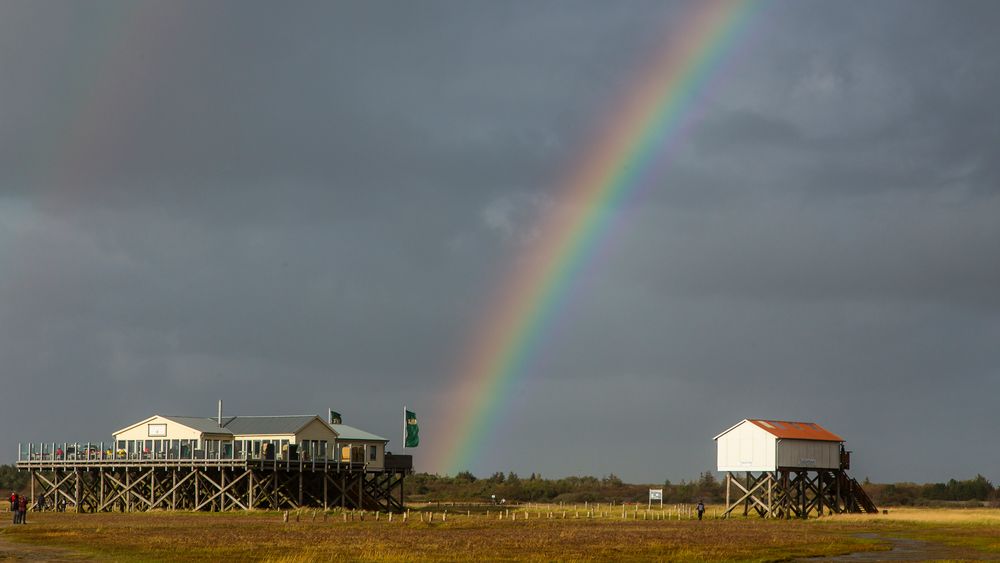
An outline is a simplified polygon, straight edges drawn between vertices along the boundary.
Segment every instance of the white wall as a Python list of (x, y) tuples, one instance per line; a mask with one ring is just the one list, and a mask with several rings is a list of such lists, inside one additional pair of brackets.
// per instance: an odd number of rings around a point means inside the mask
[(775, 459), (775, 449), (776, 437), (767, 432), (749, 421), (744, 422), (717, 438), (717, 459), (718, 471), (772, 471), (776, 470)]
[[(117, 440), (140, 440), (167, 439), (171, 440), (180, 439), (200, 439), (203, 433), (159, 416), (154, 416), (128, 428), (113, 437)], [(149, 436), (149, 424), (160, 425), (166, 425), (166, 436)]]
[(294, 438), (295, 442), (299, 443), (303, 440), (314, 440), (327, 441), (331, 447), (337, 437), (336, 433), (327, 425), (317, 418), (309, 423), (297, 432)]

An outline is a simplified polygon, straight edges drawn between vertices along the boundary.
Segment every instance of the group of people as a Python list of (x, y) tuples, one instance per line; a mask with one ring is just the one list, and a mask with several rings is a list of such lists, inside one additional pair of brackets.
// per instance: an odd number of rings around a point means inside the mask
[(13, 524), (26, 524), (26, 515), (28, 507), (28, 499), (24, 495), (20, 495), (14, 492), (11, 492), (10, 499), (10, 509), (13, 514)]

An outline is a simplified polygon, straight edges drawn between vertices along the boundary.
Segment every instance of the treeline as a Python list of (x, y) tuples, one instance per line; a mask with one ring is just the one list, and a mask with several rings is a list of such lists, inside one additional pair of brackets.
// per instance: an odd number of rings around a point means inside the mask
[(864, 483), (864, 488), (877, 504), (900, 506), (918, 506), (940, 504), (949, 502), (970, 501), (981, 502), (986, 501), (995, 504), (1000, 502), (1000, 490), (982, 475), (976, 475), (973, 479), (959, 480), (952, 479), (945, 483), (915, 484), (911, 483), (878, 484)]
[[(627, 484), (613, 474), (599, 478), (590, 476), (547, 479), (538, 474), (522, 477), (515, 473), (495, 473), (487, 478), (478, 478), (469, 472), (462, 472), (452, 477), (421, 473), (416, 474), (407, 481), (408, 497), (413, 500), (442, 501), (473, 501), (490, 502), (495, 494), (496, 500), (543, 502), (647, 502), (649, 488), (663, 488), (664, 503), (692, 503), (702, 500), (708, 503), (720, 503), (725, 501), (725, 483), (717, 479), (714, 472), (705, 471), (696, 480), (673, 483), (668, 479), (662, 484)], [(1000, 504), (1000, 490), (982, 475), (966, 480), (950, 480), (946, 483), (915, 484), (911, 483), (877, 484), (865, 480), (863, 487), (877, 505), (894, 506), (921, 506), (959, 502)]]
[(580, 503), (585, 502), (647, 502), (650, 488), (662, 488), (664, 492), (664, 503), (720, 502), (724, 499), (724, 490), (712, 472), (705, 472), (695, 481), (674, 484), (669, 481), (661, 485), (627, 484), (614, 474), (601, 477), (586, 476), (580, 477), (574, 476), (555, 479), (545, 479), (539, 474), (522, 477), (512, 472), (506, 474), (498, 472), (487, 478), (478, 478), (469, 472), (462, 472), (452, 477), (421, 473), (415, 474), (407, 481), (409, 489), (408, 499), (433, 501), (454, 500), (485, 502), (505, 500), (509, 502), (515, 501)]
[[(694, 503), (701, 500), (707, 503), (720, 503), (725, 501), (725, 485), (710, 471), (703, 472), (696, 480), (673, 483), (668, 479), (662, 484), (627, 484), (614, 474), (602, 477), (574, 476), (548, 480), (539, 473), (524, 477), (512, 472), (506, 474), (498, 472), (487, 478), (479, 478), (466, 471), (451, 477), (417, 472), (405, 482), (408, 500), (490, 502), (493, 498), (510, 502), (562, 502), (571, 503), (594, 502), (647, 502), (649, 488), (663, 488), (664, 503)], [(912, 483), (877, 484), (865, 479), (863, 487), (876, 504), (882, 506), (925, 506), (962, 502), (979, 504), (986, 501), (994, 506), (1000, 506), (1000, 489), (982, 475), (976, 475), (973, 479), (961, 480), (952, 479), (945, 483), (916, 484)], [(12, 465), (0, 465), (0, 493), (15, 491), (25, 492), (28, 486), (28, 472), (20, 472)]]
[[(0, 495), (14, 491), (22, 492), (28, 487), (28, 472), (18, 472), (15, 466), (11, 465), (0, 465)], [(6, 498), (4, 494), (3, 498)]]

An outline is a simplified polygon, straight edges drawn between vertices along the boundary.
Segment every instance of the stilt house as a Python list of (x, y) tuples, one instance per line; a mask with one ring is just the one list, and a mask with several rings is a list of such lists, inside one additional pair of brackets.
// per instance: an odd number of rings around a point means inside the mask
[(744, 516), (752, 509), (765, 518), (806, 518), (810, 513), (877, 512), (876, 507), (857, 481), (847, 475), (850, 464), (850, 452), (844, 448), (844, 439), (815, 423), (766, 419), (744, 419), (716, 436), (718, 471), (726, 473), (726, 509), (723, 516), (729, 517), (736, 508), (742, 507)]

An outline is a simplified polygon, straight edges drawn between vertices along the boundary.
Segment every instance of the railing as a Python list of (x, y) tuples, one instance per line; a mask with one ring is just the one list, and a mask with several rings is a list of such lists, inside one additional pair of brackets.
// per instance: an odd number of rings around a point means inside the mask
[(272, 454), (263, 449), (257, 453), (247, 448), (240, 451), (230, 447), (213, 450), (170, 447), (158, 450), (131, 451), (113, 448), (115, 443), (95, 442), (18, 443), (18, 464), (33, 466), (92, 464), (127, 464), (136, 463), (145, 464), (195, 462), (259, 462), (276, 467), (345, 468), (368, 468), (368, 462), (343, 460), (323, 455), (312, 455), (307, 451), (299, 451), (290, 456), (286, 451), (277, 451)]

